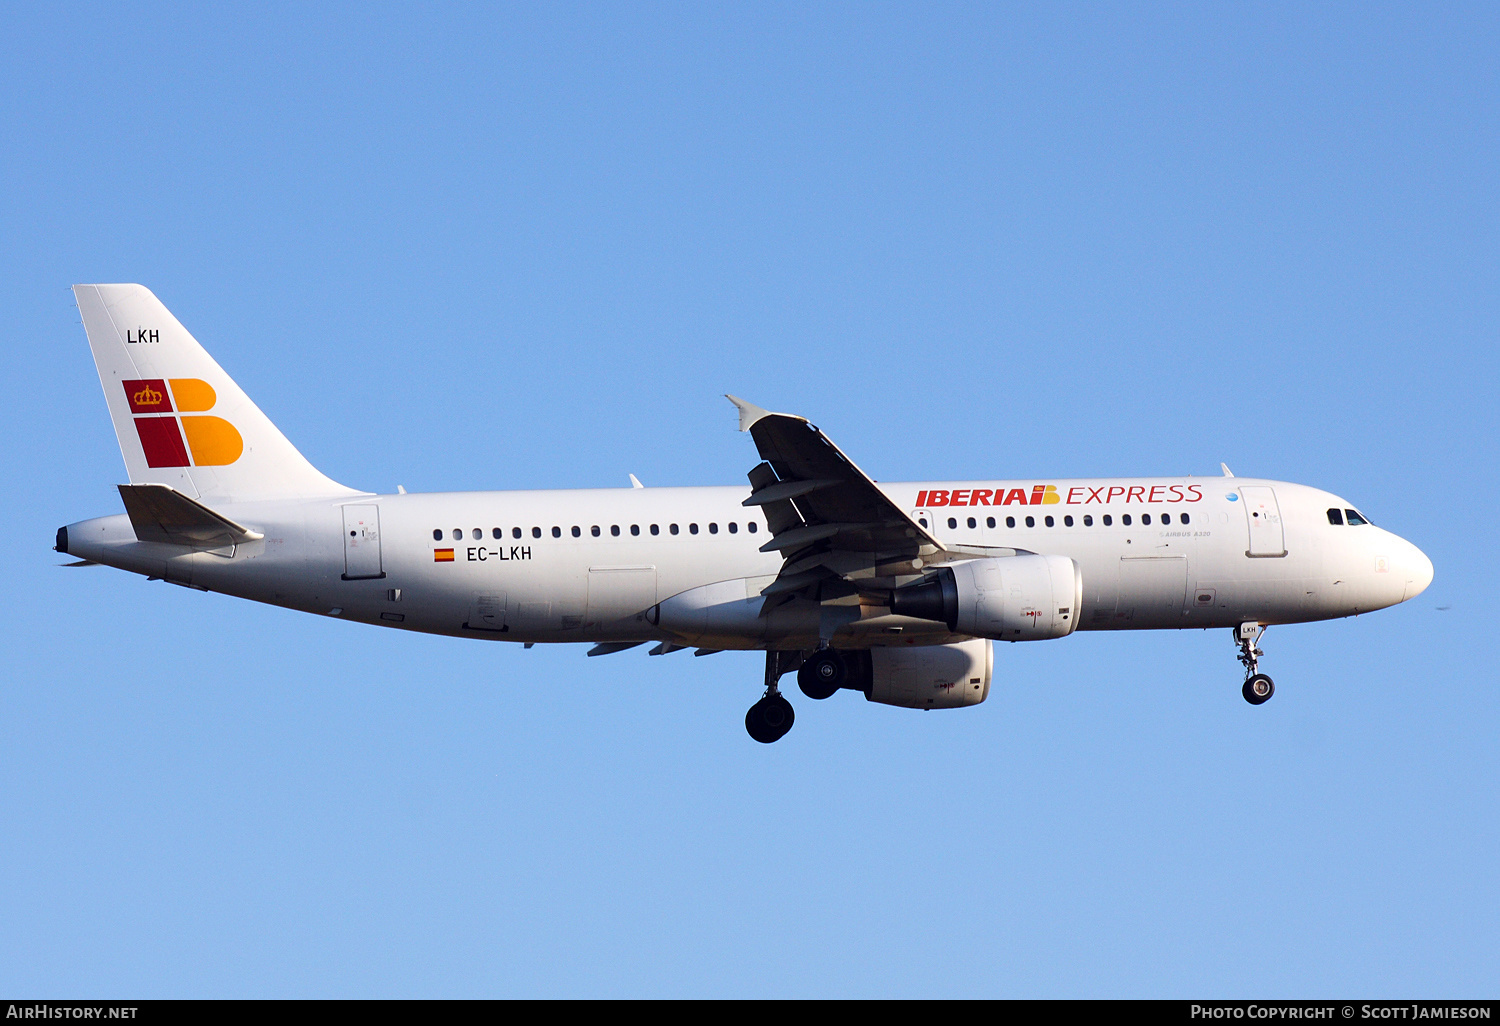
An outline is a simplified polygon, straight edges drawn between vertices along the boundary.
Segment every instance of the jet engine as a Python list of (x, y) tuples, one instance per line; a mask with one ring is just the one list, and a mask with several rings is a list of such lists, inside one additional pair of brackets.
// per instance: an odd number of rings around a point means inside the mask
[(1064, 637), (1076, 629), (1083, 591), (1081, 572), (1075, 562), (1067, 557), (1026, 554), (1008, 557), (972, 560), (938, 568), (919, 582), (892, 591), (891, 609), (894, 614), (945, 623), (953, 633), (1008, 641), (1040, 640)]
[(935, 646), (870, 648), (851, 668), (849, 687), (863, 691), (869, 701), (908, 708), (958, 708), (981, 703), (988, 697), (992, 676), (993, 656), (990, 640), (976, 638), (966, 642)]

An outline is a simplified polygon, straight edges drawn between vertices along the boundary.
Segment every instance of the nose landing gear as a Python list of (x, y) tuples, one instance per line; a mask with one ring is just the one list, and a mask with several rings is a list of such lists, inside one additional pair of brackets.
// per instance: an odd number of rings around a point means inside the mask
[(1261, 705), (1274, 695), (1274, 683), (1270, 677), (1258, 671), (1258, 658), (1265, 654), (1258, 646), (1259, 640), (1267, 628), (1255, 621), (1241, 623), (1234, 631), (1236, 643), (1240, 650), (1238, 658), (1245, 668), (1246, 678), (1242, 688), (1243, 698), (1252, 705)]
[(1270, 699), (1274, 693), (1274, 683), (1269, 676), (1262, 674), (1255, 674), (1246, 681), (1242, 688), (1242, 693), (1246, 701), (1253, 705), (1259, 705)]

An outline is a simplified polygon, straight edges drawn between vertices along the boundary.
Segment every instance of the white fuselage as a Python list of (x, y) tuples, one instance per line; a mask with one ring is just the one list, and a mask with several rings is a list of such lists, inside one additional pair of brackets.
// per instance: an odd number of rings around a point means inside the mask
[[(123, 514), (68, 526), (68, 552), (85, 559), (211, 591), (382, 626), (457, 636), (528, 642), (672, 641), (721, 648), (766, 649), (817, 645), (804, 620), (764, 617), (743, 631), (719, 626), (690, 636), (654, 625), (651, 608), (680, 594), (714, 584), (735, 598), (754, 602), (783, 566), (781, 553), (758, 551), (771, 538), (759, 508), (742, 506), (748, 486), (381, 495), (216, 505), (218, 511), (265, 538), (212, 552), (138, 541)], [(1332, 524), (1327, 510), (1349, 511), (1353, 504), (1313, 487), (1244, 478), (1150, 478), (1067, 481), (881, 484), (880, 488), (946, 545), (1000, 547), (1073, 558), (1084, 581), (1078, 629), (1158, 629), (1300, 622), (1349, 616), (1396, 604), (1420, 592), (1431, 581), (1432, 565), (1414, 545), (1373, 525)], [(895, 617), (883, 606), (863, 606), (834, 639), (835, 645), (934, 644), (955, 640), (943, 625)]]

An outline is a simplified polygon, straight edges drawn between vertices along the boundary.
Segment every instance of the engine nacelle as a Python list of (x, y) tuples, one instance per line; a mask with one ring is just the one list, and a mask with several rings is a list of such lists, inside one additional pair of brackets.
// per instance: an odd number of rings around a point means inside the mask
[(987, 698), (992, 678), (993, 655), (990, 640), (977, 638), (963, 643), (917, 647), (876, 647), (868, 651), (868, 664), (860, 666), (859, 679), (848, 686), (863, 689), (869, 701), (902, 707), (927, 709), (956, 708), (979, 704)]
[(1066, 636), (1076, 629), (1083, 591), (1081, 572), (1072, 558), (1029, 554), (968, 561), (937, 569), (922, 582), (893, 591), (891, 609), (895, 614), (943, 622), (955, 633), (1007, 641), (1043, 640)]

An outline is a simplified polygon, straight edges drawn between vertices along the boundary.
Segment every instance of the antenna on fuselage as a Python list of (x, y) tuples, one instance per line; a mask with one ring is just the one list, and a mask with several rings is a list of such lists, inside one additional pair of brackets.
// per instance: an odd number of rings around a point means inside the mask
[(1225, 463), (1221, 462), (1220, 466), (1223, 472), (1223, 476), (1227, 478), (1231, 478), (1235, 476), (1230, 470)]

